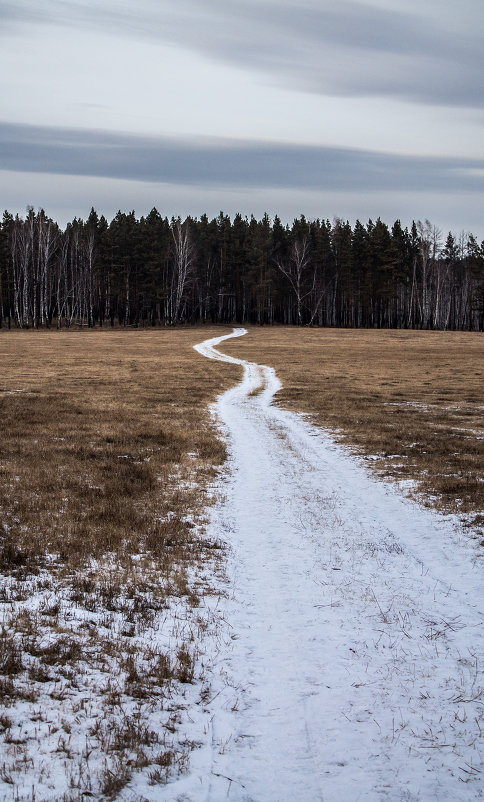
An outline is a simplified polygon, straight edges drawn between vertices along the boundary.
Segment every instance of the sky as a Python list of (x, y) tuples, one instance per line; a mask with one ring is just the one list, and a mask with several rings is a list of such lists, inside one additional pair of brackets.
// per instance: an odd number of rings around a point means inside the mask
[(62, 225), (75, 216), (86, 218), (92, 205), (110, 219), (119, 209), (146, 215), (154, 206), (164, 215), (239, 213), (260, 217), (265, 211), (288, 222), (302, 214), (309, 218), (382, 219), (390, 224), (428, 218), (445, 232), (469, 231), (484, 239), (484, 50), (482, 43), (484, 8), (481, 0), (293, 0), (42, 0), (0, 0), (0, 207), (23, 214), (27, 206), (41, 207)]

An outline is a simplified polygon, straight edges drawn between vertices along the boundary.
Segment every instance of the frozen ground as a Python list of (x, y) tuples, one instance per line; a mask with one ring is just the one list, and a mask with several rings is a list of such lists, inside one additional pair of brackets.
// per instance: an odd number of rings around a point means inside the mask
[[(220, 481), (220, 501), (212, 510), (207, 538), (227, 544), (228, 571), (206, 564), (198, 578), (207, 592), (200, 592), (201, 605), (192, 609), (186, 600), (168, 597), (159, 610), (149, 598), (149, 619), (142, 606), (136, 633), (124, 631), (122, 611), (134, 603), (115, 594), (116, 608), (87, 607), (58, 595), (57, 624), (63, 639), (76, 637), (87, 659), (78, 658), (74, 684), (66, 673), (41, 682), (43, 690), (35, 701), (26, 700), (8, 708), (8, 748), (0, 760), (0, 802), (75, 802), (90, 798), (145, 802), (317, 802), (346, 802), (390, 800), (460, 802), (484, 798), (482, 766), (484, 715), (482, 566), (472, 540), (460, 534), (453, 521), (422, 509), (373, 477), (337, 443), (302, 417), (270, 405), (279, 383), (271, 368), (242, 363), (243, 382), (219, 398), (214, 411), (227, 438), (230, 456), (226, 478)], [(194, 682), (171, 682), (162, 694), (152, 670), (156, 655), (185, 646), (195, 649)], [(8, 615), (27, 616), (49, 608), (51, 591), (40, 575), (18, 601), (3, 600)], [(99, 651), (105, 626), (126, 653), (125, 668), (118, 667), (110, 650)], [(128, 669), (135, 657), (149, 692), (138, 700)], [(196, 346), (202, 356), (236, 363), (215, 348), (226, 336)], [(130, 757), (130, 776), (118, 791), (102, 796), (103, 779), (117, 781)], [(181, 758), (171, 769), (163, 761), (173, 747)]]
[[(262, 802), (388, 800), (467, 800), (483, 798), (483, 624), (482, 571), (474, 549), (449, 521), (401, 497), (397, 490), (370, 477), (363, 467), (330, 438), (300, 417), (270, 405), (280, 383), (271, 368), (241, 362), (244, 368), (243, 382), (220, 397), (215, 411), (226, 432), (230, 449), (230, 474), (224, 487), (225, 499), (213, 512), (212, 535), (228, 542), (231, 552), (232, 591), (222, 610), (228, 635), (212, 658), (211, 690), (205, 706), (210, 723), (206, 744), (194, 754), (191, 773), (167, 788), (163, 800), (255, 800)], [(196, 346), (203, 357), (235, 362), (214, 348), (227, 337), (219, 337)]]

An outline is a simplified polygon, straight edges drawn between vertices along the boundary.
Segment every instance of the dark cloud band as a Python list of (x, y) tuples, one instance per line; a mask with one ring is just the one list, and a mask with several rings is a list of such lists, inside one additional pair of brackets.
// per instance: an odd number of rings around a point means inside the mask
[(344, 148), (230, 140), (198, 137), (185, 138), (151, 137), (118, 134), (104, 131), (59, 128), (0, 123), (0, 170), (88, 176), (220, 188), (300, 189), (334, 191), (453, 191), (484, 191), (484, 160), (475, 159), (415, 157)]
[(466, 33), (443, 27), (438, 9), (429, 14), (424, 3), (421, 16), (394, 8), (384, 8), (359, 0), (255, 0), (233, 3), (221, 0), (166, 0), (162, 3), (140, 0), (135, 5), (106, 0), (101, 3), (93, 0), (45, 0), (41, 5), (35, 0), (8, 0), (0, 5), (0, 32), (28, 23), (70, 26), (79, 29), (108, 31), (124, 37), (143, 37), (163, 43), (179, 45), (225, 63), (256, 71), (297, 89), (325, 95), (361, 97), (372, 96), (397, 98), (427, 104), (482, 108), (484, 100), (484, 61), (480, 27), (469, 25)]

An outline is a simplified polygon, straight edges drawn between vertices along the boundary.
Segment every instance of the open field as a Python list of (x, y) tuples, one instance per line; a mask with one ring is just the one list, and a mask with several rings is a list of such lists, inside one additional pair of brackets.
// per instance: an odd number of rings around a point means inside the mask
[(277, 396), (280, 405), (311, 414), (315, 422), (332, 430), (352, 449), (371, 458), (368, 463), (384, 476), (413, 481), (420, 496), (433, 506), (466, 515), (466, 520), (473, 522), (474, 537), (484, 540), (484, 340), (481, 334), (445, 332), (274, 328), (251, 328), (248, 336), (223, 343), (222, 349), (225, 353), (274, 367), (284, 386)]
[[(203, 339), (227, 333), (231, 327), (128, 331), (3, 332), (0, 337), (2, 436), (0, 447), (0, 706), (0, 799), (76, 802), (90, 794), (99, 799), (145, 799), (146, 787), (164, 784), (183, 769), (195, 745), (187, 719), (208, 696), (209, 678), (199, 647), (205, 634), (217, 632), (220, 624), (217, 596), (211, 596), (214, 573), (224, 575), (223, 544), (203, 531), (204, 510), (211, 500), (210, 483), (226, 456), (210, 418), (207, 405), (241, 378), (241, 368), (204, 359), (191, 348)], [(277, 397), (282, 406), (310, 413), (317, 424), (327, 426), (383, 476), (412, 481), (427, 503), (460, 513), (473, 524), (468, 533), (483, 541), (483, 340), (479, 334), (251, 328), (248, 336), (222, 343), (221, 351), (273, 366), (284, 385)]]
[(79, 800), (84, 793), (113, 798), (138, 770), (153, 784), (162, 783), (181, 767), (192, 744), (180, 743), (177, 695), (187, 695), (195, 670), (198, 632), (212, 625), (207, 611), (198, 611), (200, 594), (211, 593), (203, 578), (205, 562), (212, 566), (220, 552), (217, 543), (206, 542), (197, 527), (208, 499), (206, 489), (226, 453), (209, 420), (208, 404), (241, 374), (239, 368), (208, 363), (191, 349), (199, 333), (192, 330), (154, 331), (13, 332), (1, 334), (0, 347), (2, 437), (0, 447), (0, 570), (0, 692), (1, 718), (0, 799), (34, 799), (49, 799)]

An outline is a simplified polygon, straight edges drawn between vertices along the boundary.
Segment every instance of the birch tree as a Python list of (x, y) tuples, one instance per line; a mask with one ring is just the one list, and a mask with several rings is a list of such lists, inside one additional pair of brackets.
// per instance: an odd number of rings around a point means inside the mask
[(195, 260), (195, 250), (189, 226), (189, 218), (182, 224), (179, 218), (174, 223), (172, 227), (173, 249), (173, 268), (170, 298), (170, 315), (171, 319), (170, 322), (174, 325), (179, 321), (185, 289), (188, 281), (193, 271)]
[(306, 274), (311, 263), (309, 240), (307, 236), (304, 236), (300, 239), (294, 240), (290, 249), (288, 261), (283, 261), (278, 257), (276, 263), (279, 270), (287, 279), (294, 294), (296, 305), (296, 316), (298, 326), (302, 325), (303, 320), (302, 316), (303, 302), (313, 292), (315, 281), (315, 273), (313, 276), (312, 284), (309, 290), (305, 289), (305, 282)]

